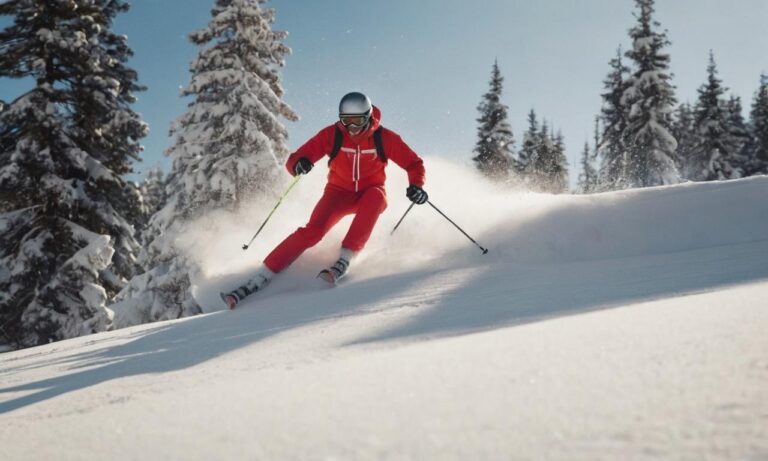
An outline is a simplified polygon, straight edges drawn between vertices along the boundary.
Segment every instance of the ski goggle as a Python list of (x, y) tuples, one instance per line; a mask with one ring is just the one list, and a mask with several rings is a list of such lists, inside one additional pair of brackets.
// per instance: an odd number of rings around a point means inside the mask
[(368, 117), (364, 115), (340, 115), (340, 119), (341, 123), (345, 126), (361, 127), (365, 125), (368, 121)]

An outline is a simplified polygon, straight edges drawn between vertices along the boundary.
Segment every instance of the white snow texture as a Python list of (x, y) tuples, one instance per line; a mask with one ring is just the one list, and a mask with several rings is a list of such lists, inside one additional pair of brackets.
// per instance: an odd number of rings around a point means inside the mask
[[(389, 167), (389, 205), (368, 245), (343, 283), (332, 290), (315, 284), (316, 271), (335, 260), (348, 218), (261, 293), (244, 300), (235, 311), (225, 311), (217, 293), (245, 280), (272, 247), (307, 219), (325, 181), (323, 164), (304, 177), (248, 251), (241, 250), (274, 204), (262, 204), (235, 215), (221, 212), (196, 221), (177, 240), (177, 246), (200, 263), (201, 272), (191, 279), (195, 296), (210, 314), (128, 328), (0, 355), (0, 439), (4, 459), (303, 459), (768, 460), (768, 200), (768, 177), (668, 186), (591, 195), (546, 195), (505, 190), (489, 184), (468, 167), (426, 157), (427, 189), (432, 202), (490, 251), (487, 256), (428, 205), (414, 207), (394, 236), (387, 235), (407, 207), (405, 173)], [(117, 308), (115, 322), (127, 314)]]

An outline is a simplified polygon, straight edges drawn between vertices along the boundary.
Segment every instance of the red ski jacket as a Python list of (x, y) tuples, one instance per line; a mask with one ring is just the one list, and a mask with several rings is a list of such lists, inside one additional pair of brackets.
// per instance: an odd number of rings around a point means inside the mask
[[(374, 131), (380, 127), (381, 110), (374, 106), (370, 124), (366, 130), (353, 137), (341, 122), (326, 127), (289, 156), (285, 166), (293, 176), (293, 168), (298, 159), (305, 156), (314, 164), (333, 150), (335, 127), (339, 127), (343, 135), (342, 147), (329, 165), (328, 183), (346, 190), (357, 192), (373, 186), (383, 187), (386, 179), (385, 168), (387, 162), (381, 160), (377, 153), (373, 137)], [(392, 161), (407, 172), (410, 184), (423, 187), (425, 179), (425, 171), (422, 159), (393, 131), (382, 128), (382, 144), (387, 159)]]

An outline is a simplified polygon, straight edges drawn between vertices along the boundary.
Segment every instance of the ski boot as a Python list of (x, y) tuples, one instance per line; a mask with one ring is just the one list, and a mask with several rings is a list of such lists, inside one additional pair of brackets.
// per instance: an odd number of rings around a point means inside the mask
[(274, 273), (265, 267), (261, 267), (257, 273), (242, 286), (229, 293), (220, 292), (220, 296), (229, 309), (233, 310), (237, 305), (241, 301), (246, 297), (265, 288), (271, 280)]
[(322, 270), (317, 277), (331, 284), (336, 284), (341, 278), (345, 276), (348, 271), (351, 261), (355, 258), (356, 253), (343, 247), (339, 258), (330, 268)]

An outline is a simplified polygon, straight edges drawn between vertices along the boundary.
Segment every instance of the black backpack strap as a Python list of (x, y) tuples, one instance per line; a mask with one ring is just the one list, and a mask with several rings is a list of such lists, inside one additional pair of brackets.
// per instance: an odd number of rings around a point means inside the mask
[(333, 160), (340, 150), (343, 142), (343, 135), (339, 127), (335, 125), (335, 134), (333, 147), (331, 152), (328, 154), (329, 158), (329, 164)]
[[(379, 157), (383, 162), (387, 162), (382, 139), (382, 128), (380, 127), (374, 132), (373, 137), (376, 150)], [(333, 160), (340, 150), (343, 142), (343, 135), (338, 126), (335, 126), (335, 132), (334, 143), (332, 151), (328, 154), (329, 158), (328, 164)]]
[(373, 137), (375, 146), (378, 155), (381, 160), (386, 163), (387, 160), (383, 146), (382, 135), (382, 128), (380, 127), (374, 132)]

